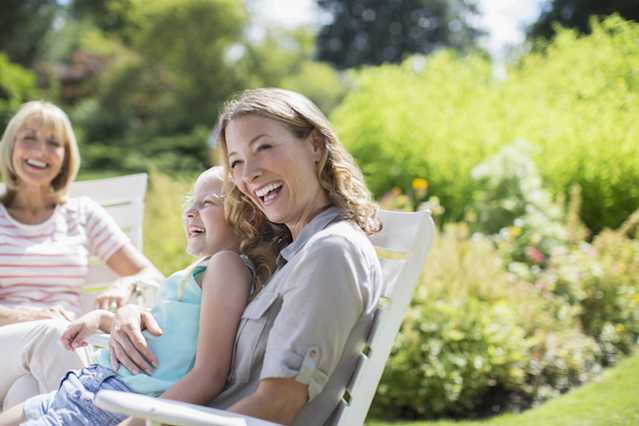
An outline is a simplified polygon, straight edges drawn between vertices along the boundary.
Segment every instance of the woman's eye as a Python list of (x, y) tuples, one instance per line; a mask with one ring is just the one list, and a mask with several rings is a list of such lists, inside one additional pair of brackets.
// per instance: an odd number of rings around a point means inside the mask
[(262, 144), (257, 147), (257, 151), (261, 151), (269, 149), (273, 146), (269, 144)]
[(56, 140), (48, 140), (48, 144), (53, 147), (57, 148), (61, 146), (60, 142), (59, 142)]
[(232, 161), (230, 165), (231, 169), (233, 169), (242, 162), (239, 160), (235, 160), (233, 161)]

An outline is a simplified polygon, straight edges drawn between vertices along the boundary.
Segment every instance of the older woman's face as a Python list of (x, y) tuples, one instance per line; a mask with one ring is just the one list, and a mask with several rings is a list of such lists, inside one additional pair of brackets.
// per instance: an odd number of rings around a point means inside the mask
[(27, 119), (16, 133), (12, 157), (12, 162), (20, 185), (49, 186), (62, 169), (65, 155), (64, 141), (61, 140), (52, 126), (47, 126), (39, 116), (33, 116)]
[(286, 126), (275, 120), (255, 115), (248, 115), (232, 120), (227, 127), (225, 135), (228, 152), (228, 164), (231, 169), (234, 183), (266, 216), (272, 222), (286, 224), (295, 238), (303, 226), (323, 207), (329, 203), (327, 194), (321, 187), (316, 173), (317, 163), (321, 160), (323, 145), (311, 136), (303, 140), (295, 136)]

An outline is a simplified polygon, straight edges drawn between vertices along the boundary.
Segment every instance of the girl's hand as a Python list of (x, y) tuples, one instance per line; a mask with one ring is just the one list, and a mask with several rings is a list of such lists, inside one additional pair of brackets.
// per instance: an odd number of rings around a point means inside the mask
[(162, 331), (152, 315), (137, 305), (127, 305), (117, 310), (113, 322), (109, 343), (110, 357), (113, 371), (117, 371), (120, 363), (133, 373), (138, 374), (143, 371), (148, 374), (152, 374), (152, 367), (158, 367), (156, 358), (149, 348), (141, 331), (146, 330), (154, 336), (158, 336), (162, 335)]
[(97, 295), (95, 303), (97, 309), (102, 309), (109, 310), (113, 312), (124, 305), (129, 296), (129, 290), (128, 286), (119, 286), (116, 284), (111, 287), (105, 291)]
[(68, 350), (74, 350), (80, 347), (87, 346), (86, 337), (91, 335), (101, 329), (107, 319), (114, 314), (104, 310), (96, 310), (88, 313), (71, 323), (61, 337), (61, 341), (64, 347)]

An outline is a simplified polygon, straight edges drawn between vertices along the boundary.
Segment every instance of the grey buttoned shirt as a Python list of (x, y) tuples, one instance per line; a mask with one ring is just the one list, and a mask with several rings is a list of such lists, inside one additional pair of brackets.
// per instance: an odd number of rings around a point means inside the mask
[(293, 425), (329, 425), (341, 395), (351, 376), (372, 322), (374, 311), (382, 292), (382, 276), (380, 266), (373, 247), (366, 235), (354, 224), (340, 218), (339, 209), (332, 207), (319, 214), (304, 227), (298, 238), (282, 250), (281, 256), (287, 262), (275, 272), (267, 285), (246, 307), (238, 328), (229, 378), (223, 391), (210, 405), (217, 408), (227, 408), (255, 392), (260, 380), (271, 378), (292, 378), (308, 386), (308, 400)]

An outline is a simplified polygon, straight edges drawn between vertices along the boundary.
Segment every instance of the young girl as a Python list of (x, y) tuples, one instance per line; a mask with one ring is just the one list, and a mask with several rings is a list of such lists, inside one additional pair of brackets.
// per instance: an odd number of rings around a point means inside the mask
[[(254, 268), (248, 257), (239, 254), (239, 242), (231, 226), (225, 219), (223, 205), (223, 173), (221, 168), (212, 168), (200, 175), (194, 185), (192, 201), (185, 211), (184, 218), (187, 237), (187, 253), (203, 258), (184, 270), (175, 273), (167, 279), (161, 289), (159, 302), (151, 312), (162, 330), (158, 338), (147, 333), (147, 341), (157, 360), (157, 368), (149, 374), (132, 372), (121, 366), (116, 373), (111, 367), (108, 350), (99, 351), (97, 363), (81, 370), (69, 371), (63, 379), (57, 391), (32, 398), (0, 415), (0, 425), (24, 424), (30, 425), (114, 425), (124, 420), (125, 416), (104, 411), (94, 405), (93, 400), (98, 390), (107, 389), (129, 391), (200, 404), (209, 402), (220, 392), (226, 380), (232, 357), (234, 340), (240, 317), (254, 288)], [(69, 351), (86, 344), (86, 337), (98, 330), (110, 333), (113, 314), (105, 310), (95, 310), (72, 323), (62, 337), (62, 343)]]

